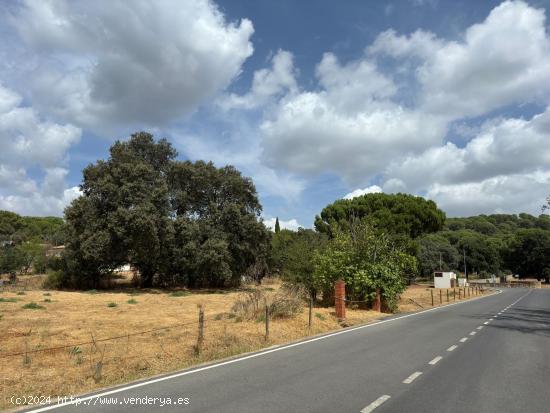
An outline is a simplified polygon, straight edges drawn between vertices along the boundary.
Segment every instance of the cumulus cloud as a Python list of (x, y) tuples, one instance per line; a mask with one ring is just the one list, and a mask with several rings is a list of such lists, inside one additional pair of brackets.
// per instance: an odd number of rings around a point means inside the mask
[[(45, 214), (60, 215), (65, 207), (76, 195), (77, 188), (66, 189), (65, 180), (68, 170), (63, 167), (69, 148), (80, 140), (81, 130), (71, 125), (62, 125), (42, 120), (32, 107), (21, 106), (22, 97), (10, 89), (0, 86), (0, 209), (7, 209), (26, 214)], [(37, 168), (43, 176), (42, 181), (29, 177), (28, 170), (32, 168)]]
[(357, 189), (347, 194), (342, 198), (345, 199), (352, 199), (366, 194), (375, 193), (379, 193), (383, 192), (381, 187), (380, 187), (376, 185), (372, 185), (363, 189)]
[(544, 10), (531, 7), (523, 1), (506, 1), (493, 9), (485, 20), (468, 28), (461, 39), (457, 41), (438, 39), (434, 34), (420, 30), (410, 35), (398, 35), (392, 30), (380, 34), (369, 50), (374, 55), (383, 54), (398, 58), (418, 58), (418, 65), (414, 70), (422, 89), (420, 98), (422, 111), (444, 116), (450, 120), (468, 116), (478, 116), (506, 105), (537, 101), (541, 99), (546, 100), (550, 91), (550, 40), (546, 32)]
[[(294, 231), (297, 231), (301, 226), (303, 229), (303, 226), (299, 224), (297, 220), (295, 219), (291, 219), (289, 220), (279, 220), (279, 224), (281, 229), (286, 229)], [(266, 227), (274, 231), (276, 218), (270, 218), (263, 221)]]
[(252, 54), (253, 48), (249, 40), (253, 32), (252, 23), (246, 19), (236, 22), (228, 22), (214, 3), (208, 0), (102, 1), (28, 0), (13, 16), (12, 21), (27, 45), (40, 53), (43, 58), (32, 75), (33, 104), (63, 120), (96, 129), (111, 124), (161, 125), (190, 113), (199, 105), (223, 90), (240, 72), (242, 63)]
[(366, 58), (343, 65), (331, 54), (325, 54), (316, 71), (321, 91), (306, 91), (283, 98), (274, 112), (268, 115), (260, 127), (263, 137), (264, 156), (270, 165), (303, 174), (317, 174), (328, 170), (338, 174), (351, 183), (366, 179), (381, 169), (392, 158), (403, 153), (420, 151), (441, 141), (446, 125), (436, 117), (409, 109), (388, 99), (395, 93), (396, 88), (391, 79), (379, 72), (373, 63)]
[(272, 98), (280, 97), (287, 93), (292, 93), (297, 90), (296, 75), (296, 70), (294, 66), (292, 54), (288, 51), (278, 50), (271, 60), (271, 68), (258, 70), (254, 73), (251, 87), (249, 92), (244, 95), (231, 94), (221, 97), (218, 102), (219, 106), (224, 110), (237, 109), (253, 109), (265, 104)]

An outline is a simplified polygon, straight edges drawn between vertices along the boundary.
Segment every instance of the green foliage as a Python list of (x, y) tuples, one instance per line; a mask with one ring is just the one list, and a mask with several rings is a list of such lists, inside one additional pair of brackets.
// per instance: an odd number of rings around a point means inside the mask
[(0, 297), (0, 302), (8, 302), (13, 303), (18, 301), (17, 298), (13, 297), (6, 298), (4, 297)]
[(44, 281), (43, 287), (49, 289), (59, 289), (63, 287), (63, 286), (67, 284), (67, 278), (66, 274), (62, 271), (48, 270), (46, 278)]
[(112, 308), (114, 308), (118, 306), (119, 305), (113, 302), (109, 302), (107, 305), (107, 307)]
[(8, 211), (0, 211), (0, 241), (4, 241), (11, 240), (17, 244), (26, 241), (35, 241), (48, 244), (59, 245), (63, 244), (65, 239), (64, 232), (64, 223), (63, 219), (55, 217), (23, 217)]
[(280, 226), (279, 221), (277, 216), (276, 218), (274, 231), (276, 234), (280, 232)]
[(256, 276), (261, 277), (265, 272), (269, 246), (269, 232), (259, 220), (261, 209), (253, 182), (231, 166), (216, 168), (212, 163), (175, 161), (176, 152), (166, 140), (155, 141), (150, 134), (142, 132), (131, 135), (130, 141), (114, 143), (110, 150), (110, 159), (89, 166), (83, 171), (82, 196), (74, 201), (66, 210), (67, 232), (68, 240), (63, 271), (68, 275), (67, 285), (80, 288), (97, 287), (121, 265), (129, 263), (138, 270), (142, 287), (150, 287), (154, 283), (165, 286), (178, 284), (194, 287), (220, 287), (238, 285), (242, 276), (252, 267), (256, 268)]
[(405, 289), (404, 277), (415, 272), (416, 264), (416, 259), (391, 241), (390, 237), (376, 231), (371, 224), (365, 221), (356, 220), (350, 224), (348, 231), (336, 227), (332, 237), (325, 249), (316, 252), (314, 258), (315, 270), (313, 276), (314, 285), (323, 292), (323, 298), (332, 302), (334, 283), (338, 278), (346, 281), (346, 290), (349, 298), (353, 300), (372, 300), (379, 288), (388, 307), (392, 311), (396, 309), (398, 297)]
[(424, 234), (440, 230), (443, 226), (445, 219), (445, 213), (439, 210), (434, 202), (423, 198), (406, 194), (389, 194), (377, 193), (375, 194), (368, 194), (350, 199), (340, 199), (324, 208), (319, 216), (315, 217), (315, 227), (318, 231), (333, 236), (335, 228), (349, 228), (350, 223), (357, 219), (368, 218), (374, 227), (389, 235), (399, 235), (414, 239)]
[(509, 269), (523, 277), (532, 277), (540, 279), (543, 278), (550, 281), (550, 231), (538, 229), (526, 229), (518, 232), (510, 244), (508, 250), (505, 255), (505, 261)]
[(46, 308), (40, 305), (35, 302), (31, 302), (22, 306), (23, 309), (34, 309), (32, 310), (40, 309), (44, 309)]
[(0, 273), (15, 273), (20, 271), (24, 264), (24, 259), (19, 248), (12, 246), (6, 246), (0, 249)]
[(175, 291), (170, 294), (171, 297), (184, 297), (190, 295), (190, 292), (186, 291), (181, 291), (181, 290), (179, 291)]
[(126, 302), (129, 304), (136, 304), (138, 303), (135, 299), (131, 299)]
[(420, 239), (419, 244), (420, 249), (418, 257), (421, 274), (425, 276), (431, 276), (434, 271), (440, 269), (444, 271), (456, 270), (460, 264), (460, 256), (456, 247), (451, 244), (447, 238), (438, 233), (434, 234), (430, 234)]
[(314, 259), (316, 251), (322, 249), (326, 243), (327, 239), (325, 235), (309, 229), (301, 228), (297, 231), (282, 230), (274, 235), (272, 239), (272, 268), (276, 269), (281, 275), (282, 279), (293, 284), (299, 284), (306, 288), (312, 296), (316, 296), (316, 289), (313, 282), (314, 264)]

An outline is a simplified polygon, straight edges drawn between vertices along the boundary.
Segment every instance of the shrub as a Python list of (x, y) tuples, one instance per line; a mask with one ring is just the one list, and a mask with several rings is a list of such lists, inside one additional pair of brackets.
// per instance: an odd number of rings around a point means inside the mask
[(46, 308), (40, 305), (35, 302), (31, 302), (22, 306), (23, 309), (43, 309)]
[(118, 306), (117, 304), (113, 302), (109, 302), (107, 305), (108, 307), (113, 308)]
[(126, 302), (129, 304), (136, 304), (138, 303), (135, 299), (131, 299)]
[(0, 302), (9, 302), (11, 303), (19, 301), (16, 299), (18, 298), (11, 297), (13, 298), (8, 298), (0, 297)]
[(43, 300), (45, 301), (44, 302), (50, 303), (53, 301), (51, 299), (47, 298)]
[(18, 291), (20, 292), (16, 292), (18, 293), (16, 294), (22, 296), (20, 295), (25, 295), (27, 294), (23, 291)]
[(47, 270), (47, 276), (43, 284), (43, 288), (54, 289), (59, 289), (65, 286), (67, 282), (66, 276), (64, 272), (59, 270)]
[(303, 306), (304, 288), (300, 286), (284, 284), (278, 292), (272, 295), (267, 295), (265, 291), (258, 289), (251, 290), (243, 293), (239, 296), (233, 305), (231, 310), (237, 319), (257, 320), (258, 321), (264, 320), (265, 314), (265, 307), (267, 306), (271, 318), (283, 318), (292, 317), (301, 312)]
[(177, 291), (175, 291), (170, 294), (171, 297), (184, 297), (190, 295), (191, 293), (187, 291), (181, 290)]

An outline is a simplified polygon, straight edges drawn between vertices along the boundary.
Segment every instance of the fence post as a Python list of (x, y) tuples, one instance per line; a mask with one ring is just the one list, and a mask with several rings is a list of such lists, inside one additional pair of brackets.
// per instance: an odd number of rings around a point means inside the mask
[(203, 343), (204, 339), (204, 310), (202, 306), (199, 306), (199, 313), (198, 332), (197, 343), (195, 347), (195, 352), (197, 355), (201, 353)]
[(449, 291), (450, 290), (446, 289), (447, 303), (449, 302)]
[(440, 306), (442, 303), (442, 291), (440, 288), (439, 292)]
[(381, 312), (382, 310), (381, 298), (380, 289), (376, 289), (376, 295), (375, 300), (373, 306), (373, 310), (376, 311)]
[(267, 341), (269, 338), (269, 307), (267, 304), (265, 307), (265, 340)]
[(308, 322), (308, 330), (311, 331), (312, 323), (312, 314), (313, 302), (313, 298), (311, 295), (309, 305)]
[(456, 289), (457, 288), (453, 287), (453, 300), (456, 301)]
[(339, 321), (344, 321), (346, 317), (345, 310), (345, 282), (342, 280), (337, 280), (335, 283), (335, 304), (336, 316)]
[(458, 297), (460, 301), (461, 297), (461, 289), (459, 286), (458, 295), (460, 297)]
[(434, 306), (434, 302), (433, 289), (430, 289), (431, 295), (431, 303), (432, 307)]

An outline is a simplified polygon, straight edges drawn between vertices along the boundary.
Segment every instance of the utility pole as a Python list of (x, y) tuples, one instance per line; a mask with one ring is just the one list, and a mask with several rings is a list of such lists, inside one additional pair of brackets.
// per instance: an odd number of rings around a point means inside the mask
[(465, 249), (463, 248), (464, 265), (464, 270), (466, 281), (468, 280), (467, 270), (466, 263), (466, 258)]

